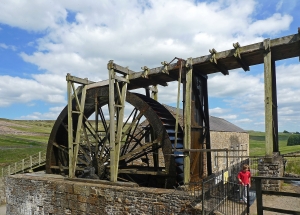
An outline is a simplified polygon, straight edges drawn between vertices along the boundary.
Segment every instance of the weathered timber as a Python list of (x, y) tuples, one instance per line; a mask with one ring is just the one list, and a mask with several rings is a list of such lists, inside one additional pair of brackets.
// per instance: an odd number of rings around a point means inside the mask
[[(128, 85), (128, 90), (140, 88), (143, 88), (150, 85), (154, 85), (156, 81), (161, 82), (159, 84), (173, 81), (178, 79), (178, 72), (180, 68), (180, 64), (176, 63), (169, 64), (167, 67), (168, 73), (165, 72), (166, 68), (165, 66), (155, 67), (157, 68), (148, 69), (147, 74), (148, 78), (143, 78), (144, 71), (135, 72), (126, 68), (113, 63), (112, 67), (117, 71), (121, 73), (128, 71), (130, 83)], [(276, 61), (300, 56), (300, 47), (299, 43), (300, 39), (300, 35), (299, 33), (270, 40), (270, 47), (272, 51), (272, 60)], [(265, 51), (264, 42), (257, 43), (239, 47), (239, 53), (243, 62), (247, 62), (247, 66), (251, 66), (264, 63), (264, 57)], [(235, 56), (236, 52), (236, 49), (232, 49), (216, 53), (215, 56), (216, 60), (228, 70), (238, 69), (242, 67)], [(197, 57), (192, 59), (192, 64), (194, 73), (209, 74), (220, 72), (210, 61), (211, 55)], [(108, 81), (101, 82), (89, 85), (89, 88), (100, 85), (107, 85)]]

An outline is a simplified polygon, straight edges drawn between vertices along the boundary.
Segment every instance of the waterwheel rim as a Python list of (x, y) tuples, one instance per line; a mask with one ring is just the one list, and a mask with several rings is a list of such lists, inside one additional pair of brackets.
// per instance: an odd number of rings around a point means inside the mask
[[(130, 132), (122, 139), (125, 140), (120, 151), (120, 158), (119, 167), (120, 171), (137, 168), (136, 161), (141, 159), (144, 163), (138, 168), (143, 170), (143, 174), (153, 174), (153, 171), (161, 171), (165, 173), (165, 177), (171, 179), (170, 186), (174, 186), (174, 183), (182, 182), (183, 178), (183, 156), (181, 152), (173, 152), (175, 148), (174, 142), (175, 120), (172, 114), (162, 105), (156, 101), (143, 95), (134, 93), (127, 92), (126, 100), (133, 108), (132, 114), (136, 116), (142, 115), (141, 119), (144, 117), (149, 124), (145, 126), (141, 132), (144, 136), (150, 135), (149, 130), (154, 134), (156, 142), (160, 143), (154, 147), (152, 146), (147, 147), (141, 137), (141, 134)], [(88, 89), (85, 103), (83, 129), (76, 169), (76, 177), (80, 176), (86, 167), (95, 167), (97, 176), (104, 177), (100, 176), (99, 163), (101, 159), (103, 166), (109, 165), (109, 146), (103, 140), (107, 135), (108, 129), (103, 126), (105, 135), (101, 138), (95, 137), (97, 132), (93, 132), (93, 124), (89, 118), (95, 113), (95, 101), (98, 101), (100, 109), (97, 113), (106, 112), (101, 109), (106, 107), (108, 103), (108, 86)], [(68, 116), (67, 105), (59, 115), (54, 125), (48, 141), (46, 165), (46, 172), (49, 173), (68, 175), (68, 133), (67, 128)], [(161, 151), (164, 164), (161, 166), (161, 159), (158, 167), (154, 166), (153, 156)], [(183, 147), (182, 132), (181, 128), (179, 127), (177, 146), (179, 149)], [(77, 117), (73, 114), (73, 128), (75, 129), (77, 125)], [(136, 182), (129, 176), (125, 179)], [(101, 116), (101, 122), (105, 125), (103, 122), (105, 118)], [(143, 176), (141, 180), (148, 178)], [(140, 175), (138, 173), (131, 175)], [(132, 121), (137, 118), (133, 117)], [(93, 140), (89, 140), (91, 136)], [(94, 140), (98, 138), (98, 142)], [(152, 178), (147, 180), (153, 180), (153, 176)], [(130, 175), (130, 173), (125, 174)]]

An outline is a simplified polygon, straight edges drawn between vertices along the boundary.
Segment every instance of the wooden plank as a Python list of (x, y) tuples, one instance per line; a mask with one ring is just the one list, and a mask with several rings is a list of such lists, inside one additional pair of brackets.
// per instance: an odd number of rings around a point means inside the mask
[(277, 180), (283, 180), (287, 181), (291, 180), (296, 181), (300, 181), (300, 178), (286, 177), (273, 177), (257, 176), (253, 176), (252, 178), (256, 180), (257, 179), (262, 179)]
[(148, 175), (159, 175), (163, 176), (167, 175), (167, 173), (162, 171), (151, 171), (135, 169), (119, 169), (119, 173), (133, 174)]
[(300, 215), (300, 211), (295, 211), (283, 209), (274, 208), (270, 207), (263, 207), (263, 210), (269, 211), (276, 212), (284, 214), (287, 214)]
[(85, 85), (95, 83), (91, 81), (90, 81), (86, 78), (84, 79), (73, 76), (72, 76), (68, 73), (66, 77), (66, 81), (70, 81), (74, 83), (80, 84), (84, 84)]
[(280, 196), (278, 197), (283, 196), (298, 197), (300, 197), (300, 194), (298, 193), (289, 193), (285, 192), (273, 191), (262, 191), (262, 194), (271, 195)]

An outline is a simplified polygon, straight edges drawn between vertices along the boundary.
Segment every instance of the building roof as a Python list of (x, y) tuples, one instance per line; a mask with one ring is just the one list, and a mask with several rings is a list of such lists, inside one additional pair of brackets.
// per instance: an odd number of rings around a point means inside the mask
[[(224, 119), (212, 116), (211, 115), (209, 119), (210, 121), (210, 131), (229, 132), (235, 132), (246, 133), (248, 132), (239, 127), (231, 123)], [(164, 104), (162, 105), (166, 108), (174, 115), (176, 114), (176, 108)], [(181, 108), (179, 111), (180, 116), (179, 117), (179, 123), (182, 127), (183, 122), (182, 121), (183, 119), (182, 114), (183, 116), (183, 111)]]

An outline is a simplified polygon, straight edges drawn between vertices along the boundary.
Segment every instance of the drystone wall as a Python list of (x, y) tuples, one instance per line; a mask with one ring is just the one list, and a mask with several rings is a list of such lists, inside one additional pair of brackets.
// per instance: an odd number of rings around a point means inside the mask
[(3, 179), (5, 178), (1, 177), (0, 178), (0, 205), (1, 205), (6, 203), (5, 192), (4, 193), (5, 190), (4, 183)]
[[(273, 157), (269, 158), (265, 158), (261, 160), (258, 165), (258, 175), (260, 176), (273, 177), (283, 177), (284, 171), (284, 161), (282, 156), (278, 155), (275, 154)], [(276, 191), (280, 191), (282, 182), (281, 180), (270, 180), (264, 179), (266, 180), (262, 180), (262, 190)]]
[(110, 182), (101, 182), (93, 180), (88, 181), (66, 180), (60, 176), (52, 175), (31, 173), (31, 174), (14, 175), (6, 178), (7, 214), (21, 215), (28, 214), (87, 214), (91, 215), (100, 214), (133, 214), (131, 215), (153, 214), (153, 210), (157, 210), (157, 208), (167, 208), (172, 204), (176, 209), (175, 214), (180, 214), (180, 210), (190, 204), (190, 199), (179, 191), (174, 193), (174, 190), (160, 189), (156, 188), (130, 187), (126, 186), (126, 183), (118, 183), (115, 185), (111, 185)]

